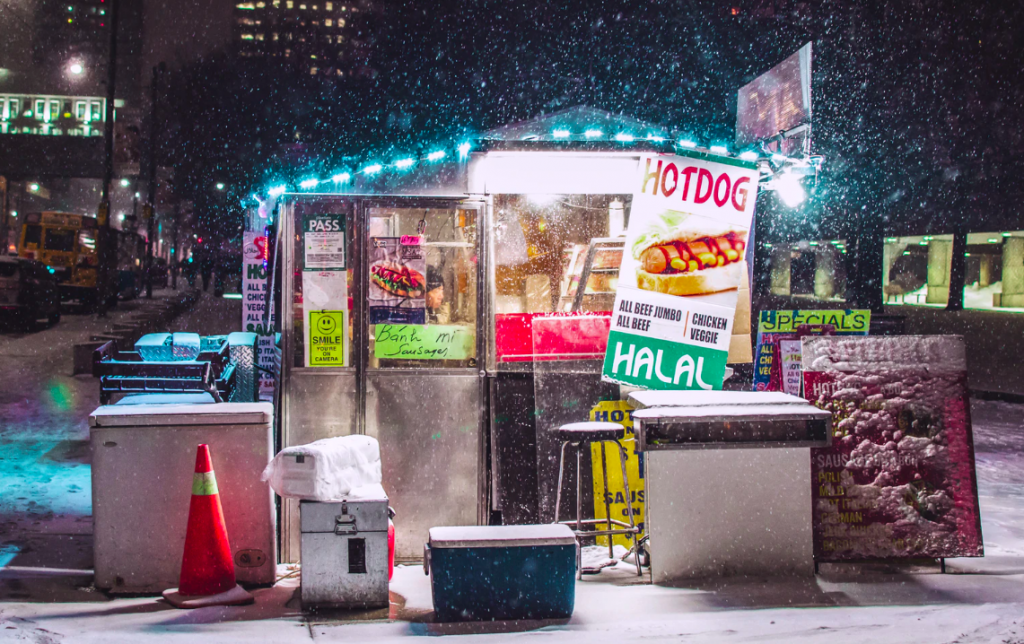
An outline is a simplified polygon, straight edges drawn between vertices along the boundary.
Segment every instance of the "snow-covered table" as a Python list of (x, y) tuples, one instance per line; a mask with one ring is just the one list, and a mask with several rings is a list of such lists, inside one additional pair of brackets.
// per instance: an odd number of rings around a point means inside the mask
[(645, 453), (647, 526), (652, 552), (652, 576), (654, 583), (671, 583), (682, 579), (723, 576), (813, 575), (810, 447), (828, 446), (831, 436), (831, 414), (813, 406), (804, 399), (775, 392), (634, 392), (629, 398), (638, 409), (633, 414), (638, 450)]

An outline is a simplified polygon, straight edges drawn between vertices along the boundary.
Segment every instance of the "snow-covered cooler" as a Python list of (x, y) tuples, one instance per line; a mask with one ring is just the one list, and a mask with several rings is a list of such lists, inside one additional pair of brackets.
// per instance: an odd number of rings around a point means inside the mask
[(376, 438), (363, 435), (350, 435), (319, 440), (312, 443), (285, 448), (279, 452), (265, 470), (262, 477), (281, 497), (329, 502), (342, 499), (360, 487), (378, 485), (382, 482), (380, 448)]
[(540, 525), (441, 527), (431, 528), (424, 550), (424, 571), (431, 576), (432, 596), (436, 616), (439, 621), (554, 619), (571, 617), (574, 608), (576, 567), (575, 561), (576, 543), (572, 530), (563, 524)]

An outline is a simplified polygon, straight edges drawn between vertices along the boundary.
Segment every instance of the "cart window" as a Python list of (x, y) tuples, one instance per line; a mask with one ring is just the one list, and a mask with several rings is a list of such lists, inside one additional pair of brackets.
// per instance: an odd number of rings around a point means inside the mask
[(369, 343), (370, 367), (375, 368), (451, 368), (476, 366), (477, 300), (477, 211), (465, 209), (372, 208), (369, 212), (368, 312), (370, 326)]
[[(495, 258), (495, 313), (499, 315), (573, 311), (579, 298), (579, 311), (608, 311), (612, 309), (623, 245), (618, 240), (628, 219), (631, 197), (626, 195), (500, 195), (495, 198), (494, 252)], [(576, 297), (584, 271), (589, 275), (582, 298)]]
[(353, 307), (352, 296), (354, 261), (356, 256), (350, 204), (326, 201), (297, 204), (295, 211), (293, 249), (294, 262), (292, 312), (293, 317), (294, 367), (349, 367), (354, 365), (350, 351), (353, 325), (352, 314)]
[(33, 244), (37, 245), (41, 243), (42, 237), (42, 227), (39, 225), (26, 225), (25, 229), (24, 240), (24, 244)]
[(70, 229), (57, 229), (51, 228), (46, 231), (44, 247), (46, 250), (62, 252), (71, 252), (75, 250), (76, 232)]

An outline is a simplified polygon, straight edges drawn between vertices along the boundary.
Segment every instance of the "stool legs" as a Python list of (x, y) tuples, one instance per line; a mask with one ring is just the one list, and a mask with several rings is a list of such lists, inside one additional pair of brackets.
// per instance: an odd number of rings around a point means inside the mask
[(566, 449), (571, 443), (567, 441), (562, 444), (559, 463), (559, 467), (558, 482), (556, 490), (556, 505), (555, 510), (554, 523), (559, 523), (560, 517), (560, 508), (565, 459)]
[[(618, 448), (626, 501), (629, 530), (633, 544), (633, 551), (636, 557), (635, 561), (638, 575), (642, 575), (636, 525), (632, 505), (632, 497), (629, 487), (626, 463), (627, 457), (626, 450), (618, 440), (600, 441), (583, 441), (576, 443), (569, 441), (563, 441), (560, 454), (554, 522), (575, 525), (577, 579), (582, 579), (582, 549), (581, 538), (588, 535), (583, 530), (584, 524), (591, 525), (606, 523), (608, 532), (615, 531), (610, 505), (610, 494), (608, 482), (605, 442), (612, 442)], [(582, 520), (582, 447), (592, 442), (599, 442), (601, 447), (601, 458), (606, 516), (606, 520)], [(569, 520), (564, 522), (560, 522), (562, 494), (566, 453), (571, 445), (576, 451), (577, 468), (576, 503), (576, 521)], [(605, 534), (609, 541), (609, 556), (614, 560), (613, 539), (614, 534)], [(628, 533), (623, 528), (619, 533)]]
[[(608, 477), (605, 446), (604, 442), (600, 442), (601, 460), (602, 472), (604, 488), (604, 503), (606, 512), (606, 516), (609, 520), (606, 527), (610, 530), (614, 529), (614, 524), (610, 523), (611, 516), (608, 481)], [(613, 536), (609, 535), (608, 542), (609, 558), (614, 559), (613, 540)]]
[[(633, 513), (631, 491), (630, 493), (626, 463), (627, 456), (625, 449), (619, 441), (614, 441), (619, 450), (623, 481), (625, 490), (627, 513), (630, 526), (633, 530), (631, 536), (633, 544), (633, 548), (638, 576), (642, 576), (642, 570), (640, 560), (640, 549), (638, 545), (636, 526)], [(608, 527), (611, 528), (611, 523)], [(612, 537), (609, 537), (610, 542)]]

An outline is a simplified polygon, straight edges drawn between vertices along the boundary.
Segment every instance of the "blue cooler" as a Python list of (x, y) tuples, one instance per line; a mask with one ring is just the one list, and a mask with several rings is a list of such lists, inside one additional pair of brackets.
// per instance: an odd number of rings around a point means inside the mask
[(571, 617), (574, 605), (576, 568), (576, 541), (572, 530), (566, 525), (545, 525), (438, 527), (429, 530), (429, 542), (424, 549), (424, 571), (431, 576), (432, 595), (436, 618), (440, 621), (552, 619)]

